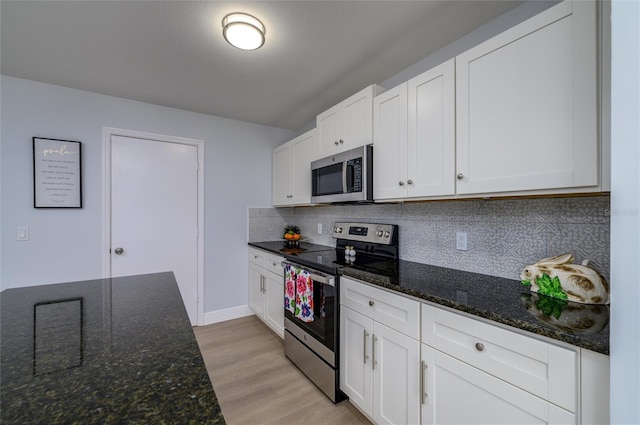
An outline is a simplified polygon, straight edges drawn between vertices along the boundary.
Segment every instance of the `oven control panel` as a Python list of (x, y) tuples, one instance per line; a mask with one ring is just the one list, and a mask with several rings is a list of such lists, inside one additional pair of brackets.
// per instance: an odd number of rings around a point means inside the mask
[(333, 236), (334, 238), (390, 245), (394, 244), (396, 239), (397, 225), (385, 224), (363, 223), (358, 223), (336, 222), (334, 225)]

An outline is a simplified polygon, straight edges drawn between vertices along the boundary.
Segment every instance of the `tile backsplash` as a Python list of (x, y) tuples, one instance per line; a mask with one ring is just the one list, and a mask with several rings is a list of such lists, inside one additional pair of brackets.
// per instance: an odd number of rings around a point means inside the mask
[[(250, 208), (248, 215), (248, 238), (253, 242), (281, 239), (284, 225), (293, 224), (299, 226), (304, 240), (334, 247), (332, 232), (334, 221), (346, 221), (390, 223), (399, 225), (400, 257), (405, 260), (518, 280), (523, 267), (540, 259), (565, 253), (573, 253), (577, 263), (589, 258), (591, 265), (608, 278), (610, 263), (609, 245), (610, 241), (609, 196), (495, 200), (465, 200), (388, 204), (331, 205), (324, 206), (289, 208)], [(458, 231), (466, 232), (468, 240), (467, 251), (456, 251), (455, 238)], [(318, 223), (322, 223), (323, 235), (317, 234)]]

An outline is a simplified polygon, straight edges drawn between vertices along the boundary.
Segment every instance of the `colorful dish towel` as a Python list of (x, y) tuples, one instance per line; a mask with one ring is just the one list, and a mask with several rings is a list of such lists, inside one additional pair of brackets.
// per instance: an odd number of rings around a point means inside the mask
[(285, 309), (289, 311), (293, 314), (295, 313), (296, 298), (295, 294), (296, 290), (296, 272), (294, 266), (287, 264), (285, 268), (285, 284), (284, 305)]
[(294, 316), (304, 322), (314, 322), (314, 317), (313, 282), (309, 272), (302, 270), (297, 270), (296, 281), (295, 308)]

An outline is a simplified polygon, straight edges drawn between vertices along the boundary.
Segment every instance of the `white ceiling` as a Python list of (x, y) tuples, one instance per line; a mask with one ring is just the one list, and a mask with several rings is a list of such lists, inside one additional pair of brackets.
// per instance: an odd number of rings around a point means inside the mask
[[(454, 0), (424, 1), (262, 1), (250, 2), (184, 1), (0, 1), (0, 46), (2, 74), (161, 105), (272, 126), (297, 130), (313, 121), (316, 115), (369, 84), (381, 82), (517, 5), (520, 1)], [(266, 25), (266, 43), (260, 50), (249, 52), (232, 48), (221, 36), (221, 19), (232, 11), (245, 11), (257, 17)]]

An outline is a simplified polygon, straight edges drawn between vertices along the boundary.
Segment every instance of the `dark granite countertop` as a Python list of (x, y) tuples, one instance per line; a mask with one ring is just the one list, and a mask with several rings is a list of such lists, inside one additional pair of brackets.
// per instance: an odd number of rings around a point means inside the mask
[(225, 424), (224, 420), (172, 272), (144, 275), (11, 289), (1, 292), (1, 376), (0, 380), (1, 422), (8, 424), (38, 423), (131, 424)]
[(307, 252), (330, 250), (334, 249), (335, 247), (303, 242), (299, 242), (299, 247), (286, 247), (286, 242), (282, 240), (280, 241), (252, 242), (249, 242), (248, 245), (278, 254), (283, 256), (294, 255), (302, 251)]
[[(351, 277), (401, 293), (519, 329), (608, 355), (609, 351), (609, 306), (601, 305), (588, 305), (564, 301), (532, 293), (518, 281), (401, 260), (389, 262), (385, 261), (356, 267), (341, 267), (339, 274)], [(266, 245), (249, 244), (269, 250)]]

